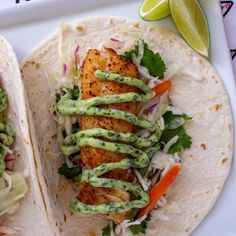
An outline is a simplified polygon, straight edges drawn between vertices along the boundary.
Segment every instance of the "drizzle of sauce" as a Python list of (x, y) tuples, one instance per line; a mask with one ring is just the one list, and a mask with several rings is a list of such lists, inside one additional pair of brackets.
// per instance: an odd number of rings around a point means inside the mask
[[(15, 137), (15, 133), (11, 127), (6, 124), (5, 123), (6, 120), (5, 113), (7, 109), (8, 105), (8, 100), (6, 92), (1, 88), (0, 89), (0, 143), (6, 146), (10, 146), (14, 143)], [(0, 151), (0, 177), (4, 171), (6, 167), (4, 159), (5, 155), (4, 154), (4, 150), (1, 144)]]
[[(132, 133), (125, 134), (100, 128), (96, 128), (79, 131), (77, 133), (68, 135), (64, 140), (61, 148), (64, 155), (69, 156), (79, 151), (81, 147), (89, 146), (115, 152), (128, 154), (129, 157), (115, 163), (105, 163), (93, 169), (88, 169), (83, 171), (81, 176), (76, 178), (76, 182), (86, 182), (95, 187), (103, 187), (120, 189), (124, 191), (129, 191), (137, 198), (129, 201), (110, 203), (98, 205), (93, 205), (85, 204), (77, 199), (73, 199), (70, 204), (72, 210), (82, 215), (103, 214), (109, 214), (117, 212), (126, 212), (133, 208), (142, 208), (148, 204), (149, 200), (149, 195), (138, 185), (123, 181), (98, 177), (109, 171), (115, 169), (142, 168), (146, 167), (149, 163), (148, 155), (142, 149), (150, 147), (157, 143), (161, 134), (161, 130), (157, 124), (146, 119), (140, 118), (128, 112), (110, 108), (101, 108), (96, 106), (132, 101), (141, 102), (146, 102), (155, 96), (152, 90), (142, 81), (138, 79), (129, 77), (125, 77), (119, 74), (95, 70), (95, 77), (101, 80), (114, 81), (139, 88), (143, 93), (130, 92), (125, 94), (101, 96), (92, 98), (85, 100), (72, 100), (67, 94), (61, 98), (57, 105), (57, 109), (59, 113), (65, 116), (81, 115), (92, 116), (102, 116), (125, 120), (137, 126), (147, 130), (152, 134), (146, 138), (140, 137)], [(108, 140), (124, 142), (129, 144), (117, 143), (101, 140), (98, 138), (104, 138)]]

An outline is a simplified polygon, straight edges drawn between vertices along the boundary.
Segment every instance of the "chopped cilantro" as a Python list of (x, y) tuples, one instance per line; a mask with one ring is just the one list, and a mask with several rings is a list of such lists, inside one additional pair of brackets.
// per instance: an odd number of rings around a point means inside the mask
[(72, 134), (76, 133), (78, 131), (80, 127), (78, 122), (77, 122), (73, 124), (72, 125)]
[(5, 112), (0, 112), (0, 123), (5, 123), (6, 121), (6, 116)]
[[(163, 132), (161, 137), (160, 139), (160, 143), (164, 142), (165, 143), (166, 143), (175, 136), (177, 135), (179, 138), (177, 142), (173, 145), (170, 148), (168, 152), (169, 153), (173, 154), (182, 150), (183, 149), (187, 149), (191, 147), (192, 142), (192, 138), (187, 134), (185, 129), (183, 125), (180, 124), (177, 128), (172, 128), (173, 126), (173, 122), (178, 122), (177, 119), (180, 118), (184, 121), (187, 121), (193, 119), (185, 114), (181, 115), (178, 115), (174, 114), (170, 111), (167, 111), (163, 116), (165, 122), (166, 128)], [(162, 145), (162, 149), (164, 146), (165, 145)]]
[[(146, 67), (148, 70), (151, 76), (156, 77), (158, 76), (159, 78), (163, 77), (165, 70), (166, 72), (166, 67), (164, 62), (159, 54), (160, 53), (155, 53), (150, 49), (148, 47), (147, 43), (144, 42), (144, 52), (140, 65)], [(135, 45), (134, 49), (130, 51), (126, 51), (123, 55), (124, 58), (129, 61), (132, 61), (132, 56), (134, 53), (137, 57), (139, 48), (138, 45)]]
[(69, 168), (68, 167), (66, 163), (65, 163), (60, 166), (62, 167), (59, 167), (58, 172), (59, 174), (64, 176), (66, 179), (70, 179), (73, 180), (73, 179), (81, 174), (81, 168), (80, 166)]
[(103, 228), (102, 232), (102, 236), (110, 236), (111, 232), (111, 228), (109, 222), (107, 226)]
[(191, 120), (192, 118), (185, 114), (181, 115), (172, 114), (174, 113), (171, 111), (167, 111), (163, 116), (165, 123), (165, 124), (169, 124), (171, 121), (177, 117), (181, 117), (186, 121)]
[[(79, 130), (80, 126), (78, 122), (77, 122), (73, 124), (72, 125), (72, 129), (71, 133), (73, 134), (77, 132)], [(65, 129), (62, 130), (62, 135), (64, 139), (67, 137), (67, 134)]]
[(114, 232), (118, 224), (116, 224), (113, 222), (112, 228), (113, 226), (113, 230)]
[[(151, 147), (147, 148), (145, 151), (148, 156), (149, 160), (151, 161), (157, 151), (160, 150), (160, 145), (161, 144), (157, 143), (155, 144)], [(138, 170), (141, 175), (144, 175), (146, 172), (148, 168), (148, 166), (140, 169), (138, 169)]]
[(130, 221), (134, 221), (140, 209), (138, 208), (132, 208), (131, 212)]
[(160, 139), (160, 142), (162, 142), (166, 143), (172, 138), (177, 135), (179, 136), (179, 138), (177, 142), (173, 145), (170, 148), (168, 152), (172, 154), (173, 154), (182, 150), (182, 149), (186, 149), (190, 148), (190, 147), (192, 143), (192, 139), (186, 132), (184, 127), (182, 126), (179, 127), (175, 129), (166, 129), (164, 130)]
[(56, 102), (57, 103), (60, 101), (61, 97), (59, 93), (57, 93), (55, 94)]
[(133, 225), (128, 228), (131, 230), (131, 231), (133, 235), (139, 234), (140, 233), (144, 234), (146, 233), (147, 225), (151, 218), (151, 216), (149, 213), (146, 218), (140, 223), (142, 224), (137, 225)]
[(2, 112), (6, 110), (8, 106), (8, 97), (4, 89), (2, 88), (0, 88), (0, 112)]
[(160, 148), (160, 147), (159, 143), (157, 143), (147, 149), (146, 151), (146, 155), (147, 154), (150, 161), (151, 161), (154, 155)]
[(160, 76), (158, 77), (162, 77), (163, 76), (165, 71), (166, 71), (166, 67), (159, 53), (155, 53), (151, 50), (149, 49), (147, 44), (145, 42), (144, 47), (144, 53), (143, 57), (141, 61), (141, 66), (143, 66), (147, 68), (150, 74), (151, 75), (155, 77)]
[(137, 57), (138, 53), (138, 49), (139, 51), (138, 46), (139, 45), (135, 45), (134, 49), (130, 50), (131, 51), (127, 51), (121, 56), (124, 58), (128, 61), (132, 62), (132, 56), (134, 53)]
[(64, 128), (62, 131), (62, 134), (63, 138), (66, 138), (67, 134)]
[(80, 92), (79, 87), (75, 85), (74, 84), (73, 88), (67, 88), (67, 90), (70, 95), (72, 100), (77, 100), (79, 98)]

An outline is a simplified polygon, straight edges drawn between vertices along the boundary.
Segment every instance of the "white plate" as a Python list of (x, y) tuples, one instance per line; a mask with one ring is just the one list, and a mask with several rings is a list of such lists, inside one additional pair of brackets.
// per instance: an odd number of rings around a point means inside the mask
[[(61, 20), (69, 21), (97, 15), (114, 16), (124, 17), (139, 20), (138, 11), (141, 2), (133, 0), (95, 0), (97, 1), (89, 0), (50, 0), (46, 2), (34, 2), (8, 9), (0, 10), (0, 34), (4, 35), (12, 44), (16, 52), (19, 59), (23, 58), (33, 46), (59, 26)], [(218, 71), (230, 96), (231, 104), (236, 104), (236, 95), (235, 84), (228, 47), (226, 41), (221, 14), (220, 7), (217, 0), (200, 0), (205, 11), (209, 22), (211, 37), (211, 47), (210, 60)], [(235, 222), (236, 216), (236, 167), (235, 162), (233, 162), (230, 175), (221, 194), (214, 207), (199, 227), (194, 231), (193, 236), (205, 236), (209, 235), (220, 236), (236, 236), (236, 230)], [(177, 31), (170, 18), (151, 24), (161, 24), (172, 30)], [(233, 106), (234, 118), (236, 113), (236, 106)]]

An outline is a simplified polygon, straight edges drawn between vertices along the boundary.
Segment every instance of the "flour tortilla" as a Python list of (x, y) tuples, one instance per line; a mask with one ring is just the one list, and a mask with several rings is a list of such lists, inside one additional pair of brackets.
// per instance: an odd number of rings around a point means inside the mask
[[(1, 217), (0, 218), (0, 235), (17, 235), (26, 236), (39, 235), (37, 236), (46, 235), (50, 235), (51, 227), (48, 222), (46, 215), (45, 209), (35, 173), (35, 167), (28, 125), (24, 90), (18, 63), (12, 48), (6, 40), (0, 35), (0, 74), (1, 86), (7, 91), (9, 103), (8, 110), (8, 122), (13, 128), (16, 133), (16, 141), (11, 149), (15, 152), (17, 157), (14, 161), (14, 171), (22, 173), (26, 179), (29, 187), (29, 191), (25, 197), (19, 202), (20, 206), (14, 214), (7, 214)], [(12, 234), (3, 234), (7, 232), (12, 232)]]
[[(108, 222), (96, 216), (83, 218), (71, 214), (68, 208), (69, 201), (78, 194), (78, 187), (57, 174), (57, 169), (64, 161), (61, 155), (57, 137), (57, 126), (51, 115), (50, 108), (57, 83), (56, 78), (62, 77), (62, 63), (58, 48), (60, 35), (63, 30), (63, 42), (71, 43), (72, 53), (66, 64), (71, 69), (74, 48), (79, 45), (80, 62), (85, 57), (88, 49), (93, 48), (102, 49), (104, 44), (112, 37), (125, 42), (124, 48), (116, 50), (119, 55), (136, 44), (139, 38), (143, 38), (152, 50), (160, 53), (166, 64), (168, 69), (165, 75), (165, 79), (172, 79), (173, 85), (170, 94), (173, 105), (177, 106), (194, 119), (186, 125), (187, 132), (192, 136), (193, 143), (191, 149), (184, 151), (180, 154), (182, 161), (182, 172), (169, 192), (166, 206), (160, 210), (152, 212), (152, 219), (146, 235), (151, 236), (182, 236), (189, 235), (203, 219), (207, 214), (215, 202), (229, 173), (232, 156), (233, 127), (231, 110), (226, 92), (218, 75), (212, 65), (205, 59), (193, 51), (183, 40), (164, 28), (149, 26), (123, 19), (115, 18), (104, 18), (100, 17), (84, 20), (70, 25), (66, 25), (62, 31), (59, 29), (34, 49), (25, 60), (22, 65), (23, 78), (29, 99), (29, 107), (31, 111), (30, 124), (34, 146), (37, 150), (36, 161), (38, 174), (51, 222), (57, 235), (68, 235), (72, 236), (79, 235), (101, 235), (102, 229)], [(169, 217), (168, 222), (161, 219), (160, 212)]]

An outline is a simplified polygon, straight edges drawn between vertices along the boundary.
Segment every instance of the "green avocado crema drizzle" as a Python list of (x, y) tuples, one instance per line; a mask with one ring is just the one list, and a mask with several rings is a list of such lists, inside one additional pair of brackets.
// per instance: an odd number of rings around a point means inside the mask
[[(12, 128), (4, 123), (5, 121), (5, 111), (7, 110), (8, 102), (7, 95), (5, 91), (1, 88), (0, 89), (0, 142), (5, 145), (7, 146), (11, 146), (13, 143), (15, 138), (15, 134)], [(1, 176), (5, 169), (4, 154), (2, 147), (0, 147), (0, 176)]]
[[(64, 155), (69, 156), (80, 151), (81, 147), (89, 146), (115, 152), (128, 154), (129, 158), (126, 158), (116, 163), (107, 163), (93, 169), (84, 170), (81, 175), (75, 178), (75, 182), (85, 182), (90, 184), (95, 187), (105, 187), (118, 189), (131, 192), (136, 198), (135, 200), (97, 205), (84, 204), (77, 199), (73, 199), (70, 204), (72, 210), (82, 215), (103, 214), (108, 214), (118, 212), (126, 212), (133, 208), (142, 208), (148, 204), (149, 200), (149, 195), (138, 185), (123, 181), (98, 177), (113, 169), (144, 168), (149, 164), (149, 160), (148, 156), (143, 150), (148, 147), (152, 146), (158, 142), (161, 134), (161, 130), (157, 124), (146, 119), (140, 118), (128, 112), (110, 108), (101, 108), (96, 106), (133, 101), (142, 102), (146, 102), (155, 96), (154, 92), (142, 81), (138, 79), (129, 77), (125, 77), (119, 74), (97, 70), (95, 72), (96, 78), (105, 81), (114, 81), (139, 88), (143, 93), (130, 92), (125, 94), (115, 95), (111, 95), (96, 97), (85, 100), (72, 100), (68, 94), (64, 95), (57, 104), (57, 109), (60, 114), (67, 116), (77, 115), (96, 116), (102, 116), (125, 120), (137, 126), (147, 130), (152, 134), (147, 138), (140, 137), (132, 133), (128, 133), (124, 134), (99, 128), (79, 131), (76, 133), (68, 135), (64, 140), (61, 148)], [(126, 142), (130, 144), (114, 143), (114, 141)], [(113, 142), (100, 140), (99, 138), (104, 138)]]

